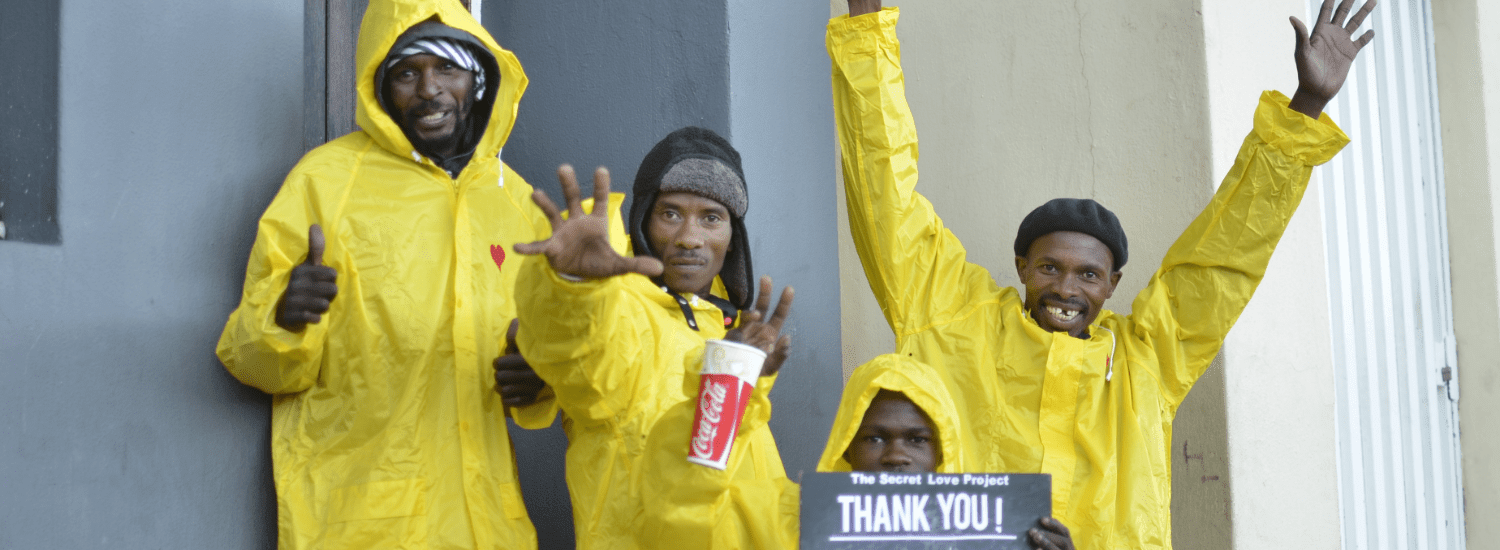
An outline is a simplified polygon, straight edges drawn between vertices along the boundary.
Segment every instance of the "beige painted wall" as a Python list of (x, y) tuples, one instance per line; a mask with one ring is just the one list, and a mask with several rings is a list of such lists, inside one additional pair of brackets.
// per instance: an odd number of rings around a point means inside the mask
[(1500, 5), (1488, 0), (1435, 0), (1433, 10), (1447, 200), (1454, 314), (1458, 348), (1460, 397), (1459, 406), (1468, 547), (1472, 549), (1500, 548), (1500, 469), (1500, 380), (1496, 357), (1500, 357), (1500, 293), (1497, 263), (1500, 259), (1500, 218), (1495, 215), (1500, 202), (1500, 179), (1495, 176), (1500, 164), (1500, 51)]

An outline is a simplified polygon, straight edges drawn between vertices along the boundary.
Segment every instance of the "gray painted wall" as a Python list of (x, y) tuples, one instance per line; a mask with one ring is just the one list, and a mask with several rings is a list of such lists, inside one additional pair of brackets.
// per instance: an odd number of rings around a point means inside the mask
[[(43, 548), (269, 548), (275, 542), (275, 508), (268, 445), (268, 397), (231, 379), (212, 353), (224, 319), (237, 302), (256, 220), (301, 152), (302, 66), (303, 22), (303, 0), (220, 3), (156, 0), (144, 3), (64, 2), (62, 8), (59, 144), (59, 209), (66, 241), (56, 247), (0, 241), (0, 418), (0, 550)], [(758, 270), (798, 289), (794, 356), (772, 397), (777, 409), (772, 421), (790, 474), (812, 469), (827, 432), (840, 387), (831, 116), (821, 30), (827, 11), (790, 2), (515, 2), (488, 0), (484, 7), (485, 22), (503, 45), (517, 52), (532, 81), (504, 159), (529, 180), (557, 196), (553, 171), (558, 163), (611, 166), (618, 188), (627, 187), (644, 152), (668, 131), (693, 123), (725, 133), (744, 155), (752, 200), (749, 223)], [(573, 533), (562, 476), (563, 437), (557, 428), (535, 432), (514, 431), (529, 505), (544, 547), (568, 547)]]
[(62, 7), (59, 144), (59, 208), (65, 242), (58, 246), (0, 242), (0, 441), (0, 549), (171, 548), (261, 549), (273, 546), (275, 513), (268, 445), (268, 398), (230, 378), (213, 354), (225, 317), (238, 300), (255, 221), (301, 152), (301, 63), (302, 44), (303, 0), (267, 0), (233, 3), (157, 0), (150, 2), (63, 2)]
[(824, 48), (824, 30), (828, 17), (827, 4), (803, 1), (729, 0), (732, 140), (742, 153), (753, 206), (747, 216), (757, 271), (773, 276), (778, 286), (790, 284), (797, 290), (792, 325), (794, 353), (784, 368), (772, 395), (774, 410), (771, 422), (789, 477), (797, 481), (799, 471), (814, 471), (829, 433), (843, 387), (837, 235), (836, 173), (837, 167), (828, 58)]

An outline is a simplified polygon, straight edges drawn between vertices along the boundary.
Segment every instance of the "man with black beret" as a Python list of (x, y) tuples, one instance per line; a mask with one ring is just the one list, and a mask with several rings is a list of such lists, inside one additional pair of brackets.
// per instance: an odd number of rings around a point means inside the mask
[[(567, 220), (542, 192), (533, 196), (554, 227), (550, 239), (514, 247), (517, 253), (542, 257), (527, 259), (517, 282), (520, 352), (555, 396), (569, 440), (566, 472), (579, 548), (709, 548), (780, 547), (795, 540), (780, 502), (796, 491), (785, 473), (769, 426), (769, 393), (790, 346), (789, 337), (778, 334), (790, 309), (793, 292), (785, 288), (775, 309), (770, 310), (770, 278), (761, 279), (756, 301), (744, 216), (749, 202), (739, 155), (718, 133), (690, 126), (671, 133), (651, 149), (638, 170), (627, 220), (634, 257), (622, 256), (612, 245), (608, 173), (596, 171), (593, 212), (585, 214), (571, 167), (558, 171), (569, 207)], [(756, 346), (768, 354), (724, 471), (688, 463), (687, 454), (706, 339), (726, 339)], [(498, 388), (510, 398), (508, 383)]]
[(1307, 185), (1312, 167), (1331, 159), (1349, 139), (1321, 110), (1342, 86), (1356, 54), (1373, 36), (1352, 37), (1373, 7), (1373, 0), (1351, 16), (1352, 0), (1326, 1), (1311, 35), (1294, 17), (1299, 88), (1292, 98), (1266, 91), (1236, 162), (1210, 203), (1174, 244), (1126, 317), (1104, 309), (1129, 258), (1126, 236), (1116, 215), (1090, 199), (1055, 199), (1036, 209), (1022, 221), (1014, 246), (1016, 268), (1025, 292), (999, 288), (986, 270), (966, 261), (964, 248), (917, 191), (917, 132), (905, 98), (894, 7), (881, 10), (880, 0), (849, 0), (850, 15), (829, 22), (827, 35), (852, 237), (872, 289), (896, 337), (898, 353), (937, 367), (967, 426), (962, 447), (964, 468), (978, 472), (1036, 472), (1052, 474), (1052, 513), (1067, 529), (1052, 521), (1029, 539), (1038, 548), (1070, 548), (1067, 531), (1079, 548), (1171, 548), (1171, 430), (1176, 409), (1209, 365), (1255, 289)]

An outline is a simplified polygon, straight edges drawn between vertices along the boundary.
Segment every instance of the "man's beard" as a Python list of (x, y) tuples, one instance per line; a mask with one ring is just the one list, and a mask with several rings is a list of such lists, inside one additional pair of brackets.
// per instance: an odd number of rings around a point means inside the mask
[[(418, 104), (404, 111), (401, 115), (400, 125), (405, 135), (417, 151), (428, 157), (450, 157), (464, 152), (464, 141), (468, 134), (473, 102), (472, 98), (465, 98), (455, 113), (457, 119), (453, 131), (446, 135), (426, 140), (406, 129), (413, 126), (418, 113), (439, 110), (444, 106), (439, 102), (430, 100)], [(441, 151), (451, 151), (450, 155), (439, 155)]]

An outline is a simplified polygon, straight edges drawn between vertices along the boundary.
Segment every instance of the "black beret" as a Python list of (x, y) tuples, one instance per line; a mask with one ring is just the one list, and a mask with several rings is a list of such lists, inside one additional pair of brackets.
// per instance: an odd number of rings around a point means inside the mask
[(1095, 237), (1109, 248), (1114, 258), (1113, 270), (1118, 271), (1128, 260), (1128, 248), (1125, 233), (1115, 214), (1092, 199), (1080, 199), (1058, 198), (1050, 201), (1037, 208), (1027, 215), (1020, 224), (1014, 246), (1016, 256), (1026, 256), (1032, 243), (1041, 236), (1060, 231), (1070, 231), (1082, 233)]

